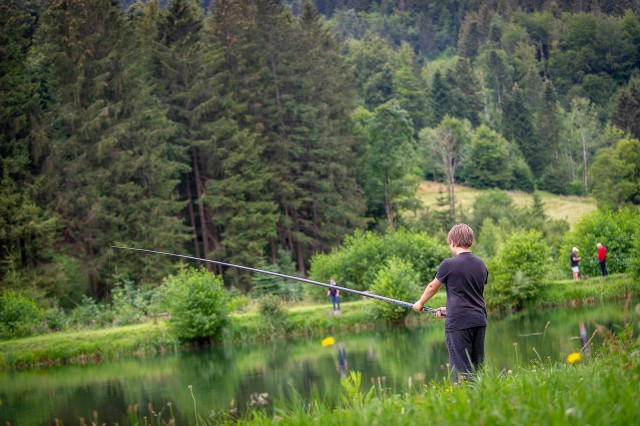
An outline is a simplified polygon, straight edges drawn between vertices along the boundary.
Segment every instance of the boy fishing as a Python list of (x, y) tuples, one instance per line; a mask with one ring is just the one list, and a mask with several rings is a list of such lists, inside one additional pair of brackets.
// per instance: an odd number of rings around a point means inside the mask
[(433, 314), (440, 319), (446, 315), (445, 330), (445, 338), (449, 356), (449, 363), (453, 373), (459, 381), (468, 378), (479, 369), (484, 360), (484, 345), (487, 322), (486, 308), (483, 293), (488, 277), (488, 271), (483, 260), (473, 254), (470, 249), (474, 241), (474, 234), (472, 228), (465, 224), (457, 224), (450, 229), (448, 236), (448, 241), (450, 249), (455, 256), (444, 260), (440, 265), (435, 277), (426, 287), (421, 297), (413, 306), (414, 310), (420, 312), (427, 301), (437, 293), (443, 283), (446, 287), (446, 307), (437, 308)]

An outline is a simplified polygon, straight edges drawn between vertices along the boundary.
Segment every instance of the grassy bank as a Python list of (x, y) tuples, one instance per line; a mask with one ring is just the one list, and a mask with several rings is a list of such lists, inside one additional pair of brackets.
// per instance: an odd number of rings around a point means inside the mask
[(361, 386), (357, 375), (343, 380), (344, 396), (338, 406), (332, 406), (321, 401), (276, 404), (275, 410), (255, 410), (239, 422), (248, 425), (299, 425), (303, 424), (332, 425), (410, 425), (425, 423), (436, 425), (535, 425), (623, 425), (636, 424), (640, 414), (640, 404), (637, 397), (640, 368), (639, 346), (636, 336), (631, 331), (637, 327), (632, 326), (619, 336), (612, 337), (592, 359), (582, 354), (581, 359), (574, 363), (542, 363), (507, 372), (494, 370), (489, 365), (474, 382), (456, 386), (442, 382), (410, 387), (402, 394), (388, 394), (383, 387)]
[(170, 335), (165, 322), (150, 323), (103, 329), (69, 332), (62, 332), (0, 342), (0, 368), (26, 367), (68, 362), (84, 363), (135, 355), (141, 356), (175, 350), (178, 346), (176, 341)]
[[(128, 356), (143, 356), (182, 349), (170, 332), (165, 321), (160, 321), (130, 326), (73, 332), (64, 332), (0, 342), (0, 369), (18, 368), (59, 363), (74, 363), (91, 362)], [(298, 336), (321, 336), (347, 331), (357, 331), (386, 326), (374, 319), (371, 309), (374, 303), (385, 303), (369, 300), (361, 300), (343, 303), (341, 315), (333, 315), (330, 305), (298, 306), (284, 307), (282, 315), (266, 318), (255, 312), (233, 315), (231, 326), (225, 331), (224, 342), (255, 341), (288, 338)], [(542, 286), (539, 297), (524, 307), (529, 309), (563, 305), (572, 305), (624, 298), (630, 292), (640, 295), (640, 282), (625, 275), (616, 275), (605, 278), (594, 278), (577, 284), (572, 281), (551, 282)], [(410, 313), (405, 322), (411, 327), (433, 320), (429, 315)], [(443, 306), (446, 294), (442, 290), (428, 305), (433, 306)]]
[(595, 303), (606, 300), (621, 299), (626, 297), (630, 292), (636, 295), (640, 295), (640, 281), (625, 274), (616, 274), (605, 277), (596, 277), (580, 281), (576, 283), (572, 280), (557, 281), (546, 283), (541, 287), (538, 296), (533, 300), (524, 305), (525, 309), (543, 308), (547, 307), (586, 304), (591, 303)]

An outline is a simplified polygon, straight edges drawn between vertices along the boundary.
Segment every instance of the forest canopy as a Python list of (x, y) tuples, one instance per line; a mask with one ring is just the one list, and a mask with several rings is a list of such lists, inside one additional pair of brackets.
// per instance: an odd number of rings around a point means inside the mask
[[(146, 257), (114, 252), (109, 245), (123, 245), (183, 253), (251, 266), (276, 262), (284, 250), (300, 274), (306, 274), (312, 256), (333, 249), (356, 230), (382, 230), (414, 225), (421, 208), (416, 193), (418, 181), (428, 179), (486, 189), (545, 191), (557, 194), (593, 195), (602, 209), (637, 208), (640, 202), (640, 6), (634, 1), (540, 1), (290, 0), (165, 0), (161, 1), (7, 0), (0, 3), (0, 124), (0, 289), (31, 287), (41, 297), (53, 297), (72, 307), (85, 294), (102, 299), (111, 293), (114, 273), (146, 283), (156, 283), (173, 270)], [(451, 189), (443, 203), (448, 212), (432, 222), (430, 232), (442, 231), (463, 217)], [(226, 284), (248, 292), (252, 284), (248, 275), (206, 264), (210, 271), (224, 274)]]

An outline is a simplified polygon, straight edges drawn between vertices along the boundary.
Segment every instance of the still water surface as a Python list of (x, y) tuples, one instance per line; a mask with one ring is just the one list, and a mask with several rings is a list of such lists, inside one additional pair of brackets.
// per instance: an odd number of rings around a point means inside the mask
[[(80, 418), (91, 419), (94, 412), (98, 414), (98, 424), (126, 423), (127, 410), (137, 406), (139, 413), (164, 410), (164, 418), (168, 418), (169, 404), (179, 424), (194, 423), (194, 401), (189, 390), (191, 386), (199, 414), (206, 418), (210, 414), (240, 410), (261, 400), (260, 394), (268, 394), (267, 400), (286, 398), (298, 395), (304, 399), (319, 398), (335, 401), (341, 391), (340, 378), (348, 371), (360, 371), (365, 391), (373, 383), (397, 391), (446, 376), (447, 351), (444, 342), (444, 329), (442, 321), (430, 321), (428, 326), (410, 329), (402, 327), (381, 331), (334, 335), (335, 344), (323, 347), (319, 338), (225, 346), (172, 355), (113, 361), (89, 365), (74, 365), (0, 373), (0, 422), (15, 425), (51, 425), (56, 417), (66, 425), (80, 424)], [(582, 344), (579, 338), (580, 322), (585, 323), (588, 339), (592, 336), (597, 324), (615, 328), (623, 320), (623, 302), (594, 306), (537, 311), (515, 314), (501, 319), (491, 318), (486, 337), (487, 362), (495, 367), (508, 370), (537, 361), (563, 361), (569, 353), (580, 350)], [(598, 345), (602, 340), (596, 335), (590, 345)]]

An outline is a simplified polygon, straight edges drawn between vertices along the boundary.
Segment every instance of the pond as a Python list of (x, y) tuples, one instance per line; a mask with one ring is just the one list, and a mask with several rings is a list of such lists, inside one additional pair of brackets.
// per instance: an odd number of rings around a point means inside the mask
[[(416, 387), (447, 375), (447, 353), (444, 341), (444, 327), (442, 321), (430, 321), (428, 326), (415, 328), (400, 327), (373, 332), (333, 335), (334, 344), (325, 346), (321, 345), (322, 338), (313, 338), (223, 346), (184, 353), (139, 359), (135, 358), (85, 365), (70, 365), (0, 373), (0, 421), (16, 425), (50, 425), (58, 418), (66, 425), (80, 424), (80, 417), (90, 421), (97, 412), (98, 424), (126, 423), (128, 409), (147, 414), (150, 408), (157, 412), (164, 410), (163, 418), (167, 419), (170, 408), (179, 424), (194, 423), (194, 403), (199, 414), (206, 418), (212, 413), (242, 411), (248, 406), (285, 398), (300, 397), (307, 401), (315, 397), (335, 402), (341, 391), (340, 378), (350, 371), (361, 372), (364, 391), (373, 383), (393, 391), (402, 391), (410, 385)], [(597, 324), (613, 330), (623, 321), (624, 302), (600, 305), (527, 312), (500, 318), (491, 318), (486, 338), (487, 363), (499, 369), (509, 370), (534, 362), (563, 361), (570, 352), (581, 350), (580, 323), (584, 323), (588, 339), (592, 337)], [(601, 344), (602, 340), (596, 332), (590, 346)]]

